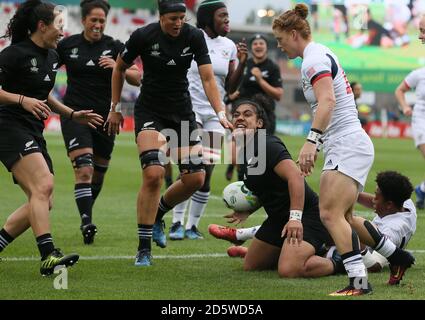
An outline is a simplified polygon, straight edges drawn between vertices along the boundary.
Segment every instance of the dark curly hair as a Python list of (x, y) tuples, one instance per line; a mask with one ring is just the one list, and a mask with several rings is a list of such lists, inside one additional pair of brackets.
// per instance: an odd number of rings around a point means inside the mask
[(89, 15), (92, 10), (96, 8), (100, 8), (101, 9), (105, 12), (105, 16), (107, 16), (111, 7), (109, 3), (107, 1), (101, 0), (84, 0), (80, 3), (82, 19), (83, 18), (84, 18), (88, 15)]
[(397, 172), (393, 171), (386, 171), (378, 173), (376, 180), (375, 180), (383, 196), (386, 201), (392, 201), (397, 207), (401, 208), (406, 200), (410, 198), (413, 191), (413, 187), (409, 179)]
[(46, 25), (50, 25), (55, 20), (54, 10), (55, 6), (53, 4), (37, 0), (28, 0), (20, 4), (14, 15), (7, 26), (6, 33), (2, 38), (11, 38), (11, 43), (14, 44), (18, 43), (26, 39), (37, 30), (38, 22), (43, 21)]

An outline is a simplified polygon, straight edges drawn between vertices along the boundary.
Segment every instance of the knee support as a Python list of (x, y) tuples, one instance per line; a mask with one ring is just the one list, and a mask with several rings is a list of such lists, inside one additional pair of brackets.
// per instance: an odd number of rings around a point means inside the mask
[(162, 151), (158, 149), (153, 149), (151, 150), (145, 151), (141, 153), (139, 157), (141, 164), (142, 169), (144, 169), (150, 166), (158, 166), (165, 167), (166, 159), (167, 159), (166, 154)]
[(74, 170), (75, 169), (81, 169), (79, 168), (90, 166), (88, 167), (93, 167), (93, 155), (89, 153), (88, 153), (75, 157), (74, 160), (72, 162)]
[(180, 173), (181, 175), (185, 174), (189, 174), (199, 172), (204, 172), (205, 170), (205, 165), (203, 161), (202, 155), (193, 155), (188, 158), (182, 159), (179, 163), (179, 167)]

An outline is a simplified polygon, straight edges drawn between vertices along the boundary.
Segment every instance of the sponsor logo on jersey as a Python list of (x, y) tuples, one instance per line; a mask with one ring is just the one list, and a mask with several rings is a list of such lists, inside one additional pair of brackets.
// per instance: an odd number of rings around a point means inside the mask
[(71, 51), (70, 58), (73, 59), (77, 59), (78, 57), (78, 53), (77, 55), (78, 51), (78, 48), (73, 48)]
[(230, 56), (230, 51), (226, 50), (223, 50), (222, 53), (223, 58), (228, 59)]
[(332, 166), (333, 164), (332, 160), (330, 158), (329, 160), (326, 164), (326, 166)]
[(124, 56), (128, 51), (127, 47), (126, 49), (125, 47), (121, 55), (122, 56)]
[(190, 46), (185, 48), (184, 48), (181, 55), (182, 57), (192, 55), (194, 54), (191, 52), (187, 52), (190, 50)]
[(59, 70), (57, 69), (58, 63), (54, 63), (52, 69), (53, 72), (57, 72)]
[(89, 60), (86, 64), (86, 66), (95, 66), (95, 63), (91, 60)]
[(169, 66), (176, 66), (176, 64), (174, 60), (172, 59), (166, 64)]
[(106, 50), (102, 52), (101, 56), (105, 56), (109, 53), (111, 53), (111, 50)]
[(32, 66), (30, 69), (30, 71), (34, 73), (38, 73), (39, 68), (37, 68), (37, 60), (36, 58), (32, 58), (30, 61), (30, 62)]
[(159, 48), (160, 48), (158, 43), (154, 43), (156, 44), (152, 45), (151, 50), (152, 50), (150, 55), (156, 57), (160, 56), (160, 53)]
[(48, 74), (47, 74), (44, 79), (43, 81), (50, 82), (51, 80)]

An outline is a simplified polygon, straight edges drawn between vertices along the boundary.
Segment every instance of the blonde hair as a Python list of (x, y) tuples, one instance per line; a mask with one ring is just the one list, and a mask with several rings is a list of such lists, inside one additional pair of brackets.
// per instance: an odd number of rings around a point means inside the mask
[(274, 19), (272, 26), (273, 30), (277, 29), (278, 30), (288, 32), (292, 30), (298, 31), (303, 39), (307, 40), (311, 38), (311, 29), (309, 23), (306, 19), (308, 15), (309, 11), (308, 6), (303, 3), (296, 5), (294, 9), (288, 10), (280, 15), (280, 16)]

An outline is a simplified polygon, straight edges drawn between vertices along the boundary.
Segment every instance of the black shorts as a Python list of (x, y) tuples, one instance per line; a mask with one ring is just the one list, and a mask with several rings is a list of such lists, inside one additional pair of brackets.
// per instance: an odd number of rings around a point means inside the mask
[(110, 161), (114, 145), (115, 135), (108, 136), (107, 131), (104, 130), (102, 126), (93, 129), (89, 126), (80, 124), (68, 119), (61, 117), (61, 129), (65, 144), (68, 154), (72, 151), (84, 148), (93, 148), (93, 154), (101, 157)]
[(34, 153), (41, 153), (43, 156), (48, 166), (51, 173), (54, 174), (52, 161), (48, 153), (46, 142), (44, 138), (19, 129), (11, 129), (12, 127), (7, 130), (0, 128), (0, 160), (8, 170), (10, 172), (14, 164), (24, 156)]
[[(313, 246), (317, 252), (324, 244), (329, 245), (333, 243), (332, 239), (327, 230), (321, 222), (319, 214), (311, 214), (304, 213), (302, 218), (303, 230), (303, 240), (307, 242)], [(263, 223), (255, 235), (256, 238), (269, 244), (280, 248), (282, 247), (285, 239), (281, 237), (282, 230), (287, 221), (281, 217), (269, 216)]]
[(169, 144), (170, 149), (191, 146), (199, 144), (201, 142), (201, 138), (199, 134), (202, 131), (198, 129), (198, 125), (196, 121), (195, 115), (193, 112), (188, 115), (182, 115), (170, 114), (163, 116), (146, 109), (137, 107), (134, 112), (135, 126), (135, 132), (136, 140), (139, 133), (146, 130), (152, 130), (160, 132), (166, 137)]

